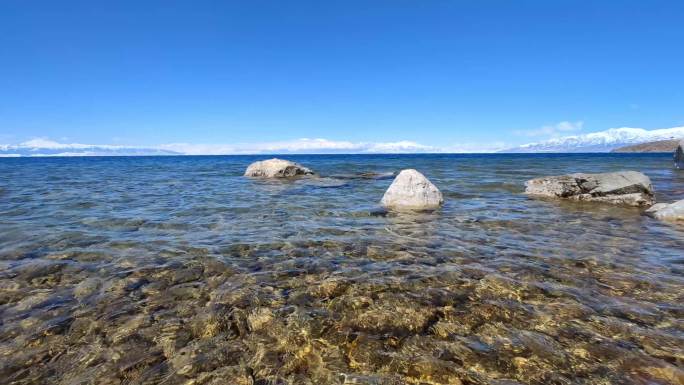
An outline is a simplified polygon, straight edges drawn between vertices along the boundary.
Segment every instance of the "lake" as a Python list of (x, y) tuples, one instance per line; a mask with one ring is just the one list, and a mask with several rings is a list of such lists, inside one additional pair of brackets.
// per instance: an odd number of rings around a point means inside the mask
[[(642, 209), (587, 203), (532, 199), (522, 194), (526, 179), (575, 172), (640, 171), (651, 177), (659, 203), (684, 199), (684, 172), (673, 169), (670, 154), (513, 154), (459, 155), (281, 155), (316, 170), (322, 177), (290, 180), (253, 180), (242, 176), (247, 165), (266, 156), (0, 158), (0, 376), (9, 384), (673, 384), (684, 382), (684, 225), (662, 223), (643, 214)], [(396, 171), (413, 167), (427, 176), (444, 194), (445, 205), (437, 212), (409, 214), (384, 213), (378, 203)]]

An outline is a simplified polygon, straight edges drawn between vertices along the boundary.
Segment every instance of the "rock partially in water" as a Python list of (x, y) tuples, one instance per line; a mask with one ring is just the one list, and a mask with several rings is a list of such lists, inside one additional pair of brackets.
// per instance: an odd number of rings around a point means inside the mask
[(442, 194), (437, 187), (433, 184), (421, 173), (413, 169), (407, 169), (401, 171), (385, 193), (380, 203), (388, 209), (407, 210), (433, 210), (439, 208), (443, 202), (443, 198)]
[(311, 178), (301, 179), (297, 181), (298, 184), (304, 186), (314, 188), (338, 188), (348, 186), (348, 181), (327, 177), (320, 177), (318, 178)]
[(244, 176), (250, 177), (271, 178), (285, 178), (306, 175), (311, 175), (315, 174), (313, 171), (297, 163), (281, 159), (275, 158), (256, 162), (249, 165), (245, 172)]
[(395, 172), (364, 172), (358, 175), (364, 179), (385, 179), (390, 178), (395, 176)]
[(675, 168), (680, 169), (684, 169), (684, 139), (682, 140), (681, 140), (674, 153), (674, 162)]
[(372, 180), (387, 179), (395, 177), (396, 173), (391, 171), (387, 172), (382, 172), (369, 171), (365, 172), (351, 174), (338, 174), (330, 176), (339, 179), (359, 179)]
[(592, 174), (579, 173), (573, 174), (538, 178), (530, 180), (525, 183), (526, 188), (525, 193), (529, 195), (562, 198), (580, 201), (592, 201), (631, 206), (649, 206), (655, 202), (653, 189), (650, 179), (642, 173), (633, 171), (623, 171), (610, 173)]
[(684, 200), (681, 200), (670, 204), (662, 203), (657, 204), (648, 209), (646, 212), (650, 215), (658, 219), (668, 221), (684, 221)]

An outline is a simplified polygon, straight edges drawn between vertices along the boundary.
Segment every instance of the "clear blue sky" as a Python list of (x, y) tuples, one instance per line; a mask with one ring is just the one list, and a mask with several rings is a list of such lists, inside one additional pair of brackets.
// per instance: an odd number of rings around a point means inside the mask
[(356, 141), (410, 140), (429, 145), (499, 141), (513, 143), (531, 140), (520, 133), (563, 121), (584, 122), (582, 133), (620, 126), (656, 128), (684, 125), (684, 1), (399, 1), (142, 1), (47, 1), (3, 0), (0, 5), (0, 144), (39, 138), (101, 144), (152, 145), (171, 142), (222, 143), (289, 140), (303, 137)]

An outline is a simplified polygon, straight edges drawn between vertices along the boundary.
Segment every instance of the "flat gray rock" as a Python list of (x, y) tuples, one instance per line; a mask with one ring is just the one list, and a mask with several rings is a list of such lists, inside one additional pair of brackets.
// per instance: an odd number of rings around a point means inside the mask
[(313, 171), (297, 163), (280, 159), (274, 158), (268, 160), (258, 161), (250, 164), (246, 170), (244, 175), (249, 177), (270, 178), (285, 178), (306, 175), (314, 175)]
[(646, 211), (650, 215), (658, 219), (666, 221), (684, 221), (684, 200), (681, 200), (670, 204), (660, 203), (653, 206)]
[(525, 193), (529, 195), (568, 199), (580, 201), (592, 201), (631, 206), (650, 206), (655, 202), (653, 189), (650, 179), (642, 173), (633, 171), (622, 171), (609, 173), (591, 174), (580, 173), (557, 176), (544, 177), (530, 180), (525, 183), (526, 188)]
[(675, 168), (680, 169), (684, 169), (684, 139), (680, 141), (680, 142), (674, 153), (674, 162)]
[(421, 173), (413, 169), (407, 169), (401, 171), (387, 190), (382, 198), (381, 203), (385, 208), (399, 210), (433, 210), (439, 208), (443, 202), (443, 197), (441, 192)]

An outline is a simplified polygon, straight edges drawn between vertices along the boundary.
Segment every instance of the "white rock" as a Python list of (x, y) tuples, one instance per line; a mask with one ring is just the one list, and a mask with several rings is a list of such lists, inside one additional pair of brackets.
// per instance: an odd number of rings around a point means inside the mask
[(423, 174), (413, 169), (406, 169), (399, 173), (385, 193), (380, 203), (388, 209), (405, 210), (433, 210), (438, 208), (443, 202), (443, 196), (436, 186), (429, 181)]
[(681, 200), (674, 203), (668, 204), (661, 203), (653, 206), (646, 211), (648, 213), (658, 219), (668, 221), (684, 221), (684, 200)]
[(657, 203), (655, 204), (646, 210), (646, 213), (653, 213), (666, 207), (670, 205), (667, 203)]
[(273, 178), (284, 178), (305, 175), (311, 175), (315, 173), (313, 171), (296, 163), (289, 161), (275, 158), (267, 160), (254, 162), (247, 168), (244, 175), (250, 177)]
[(674, 164), (676, 168), (680, 169), (684, 169), (684, 138), (679, 144), (674, 153)]
[(585, 174), (581, 173), (539, 178), (527, 181), (525, 193), (529, 195), (562, 198), (581, 201), (593, 201), (634, 206), (650, 206), (655, 202), (653, 189), (650, 179), (642, 173), (633, 171), (623, 171), (619, 172), (595, 174)]

